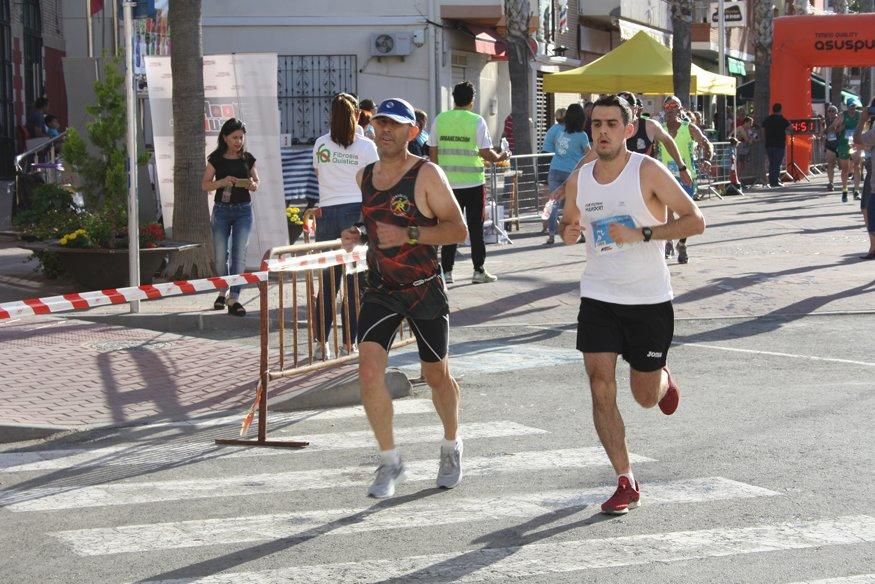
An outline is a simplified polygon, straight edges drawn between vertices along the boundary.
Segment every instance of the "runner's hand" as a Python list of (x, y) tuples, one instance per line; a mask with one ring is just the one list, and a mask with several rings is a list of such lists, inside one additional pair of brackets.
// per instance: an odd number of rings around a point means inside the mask
[(565, 244), (570, 245), (576, 244), (578, 240), (582, 230), (578, 221), (573, 224), (560, 224), (560, 234)]
[(385, 223), (377, 222), (377, 230), (376, 237), (379, 249), (387, 249), (399, 247), (406, 243), (408, 239), (407, 234), (407, 229), (399, 226)]
[(640, 229), (634, 229), (618, 223), (611, 223), (608, 227), (609, 237), (619, 244), (623, 244), (643, 241), (643, 234)]
[(353, 248), (361, 243), (361, 235), (359, 231), (356, 227), (351, 227), (344, 230), (341, 234), (341, 244), (344, 250), (348, 252), (353, 250)]
[(689, 186), (693, 184), (692, 178), (689, 172), (689, 170), (685, 170), (679, 173), (680, 177), (682, 183)]

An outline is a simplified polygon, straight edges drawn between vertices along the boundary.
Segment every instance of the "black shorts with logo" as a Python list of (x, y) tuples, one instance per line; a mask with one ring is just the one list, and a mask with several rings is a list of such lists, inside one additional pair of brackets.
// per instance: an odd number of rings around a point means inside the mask
[(388, 352), (394, 340), (401, 322), (406, 319), (417, 341), (418, 351), (421, 361), (431, 363), (440, 361), (448, 355), (449, 332), (449, 316), (448, 312), (434, 318), (416, 318), (402, 314), (382, 304), (366, 299), (362, 303), (358, 321), (358, 343), (375, 342), (379, 344)]
[(674, 325), (674, 315), (671, 301), (656, 304), (640, 305), (625, 305), (606, 302), (583, 297), (581, 300), (578, 318), (577, 349), (584, 353), (600, 353), (607, 352), (620, 354), (635, 370), (643, 372), (656, 371), (665, 366), (669, 348), (673, 339)]

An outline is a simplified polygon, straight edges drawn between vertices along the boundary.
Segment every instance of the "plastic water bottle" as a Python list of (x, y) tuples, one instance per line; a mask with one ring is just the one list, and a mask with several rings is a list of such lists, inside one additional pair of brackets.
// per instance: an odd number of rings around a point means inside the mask
[(555, 201), (551, 199), (547, 201), (541, 214), (541, 219), (547, 221), (551, 215), (555, 202)]
[(509, 151), (509, 143), (506, 137), (502, 137), (500, 143), (501, 152), (504, 152)]
[(221, 201), (224, 203), (230, 203), (231, 200), (232, 188), (231, 186), (227, 186), (223, 188), (222, 192)]

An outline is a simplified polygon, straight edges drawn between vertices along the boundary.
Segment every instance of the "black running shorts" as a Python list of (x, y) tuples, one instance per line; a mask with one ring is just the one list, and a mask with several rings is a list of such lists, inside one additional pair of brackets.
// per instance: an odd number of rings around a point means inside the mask
[(674, 326), (673, 306), (670, 301), (658, 304), (642, 305), (626, 305), (610, 303), (587, 298), (581, 298), (578, 320), (577, 349), (584, 353), (616, 353), (622, 356), (634, 370), (645, 372), (656, 371), (665, 366), (668, 352), (673, 338)]
[[(358, 343), (369, 342), (375, 342), (379, 344), (388, 352), (393, 342), (400, 324), (406, 317), (400, 314), (381, 304), (374, 302), (364, 302), (361, 307), (358, 323)], [(448, 355), (449, 315), (445, 314), (433, 319), (420, 319), (407, 317), (407, 322), (417, 341), (419, 355), (422, 362), (438, 362)]]

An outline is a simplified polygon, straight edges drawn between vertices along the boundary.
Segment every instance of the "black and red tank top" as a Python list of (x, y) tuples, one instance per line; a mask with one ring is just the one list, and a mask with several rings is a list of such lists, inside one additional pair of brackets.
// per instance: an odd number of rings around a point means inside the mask
[(377, 190), (373, 183), (374, 163), (364, 168), (362, 180), (362, 214), (369, 237), (367, 257), (368, 271), (365, 301), (371, 299), (387, 306), (399, 313), (418, 318), (435, 318), (447, 312), (448, 308), (441, 278), (436, 246), (421, 244), (412, 245), (405, 243), (399, 247), (380, 249), (376, 235), (378, 222), (395, 225), (405, 228), (412, 226), (426, 227), (437, 225), (437, 219), (426, 217), (417, 208), (415, 198), (415, 185), (418, 174), (425, 161), (419, 160), (392, 186), (385, 190)]

